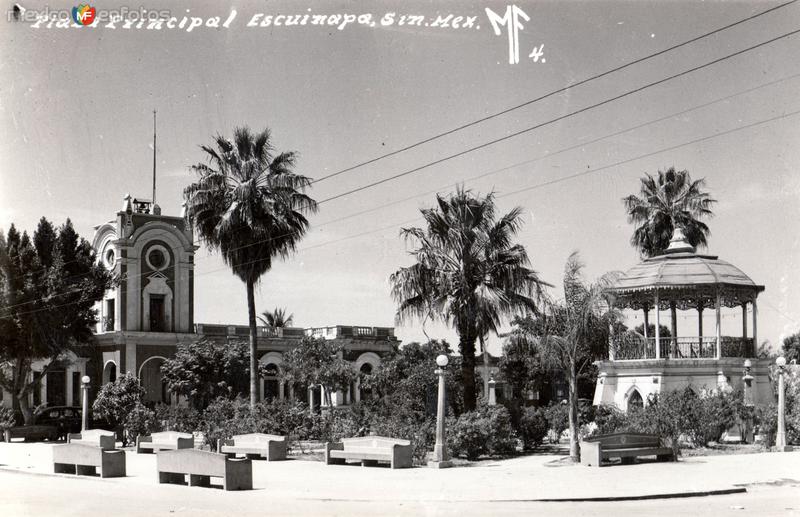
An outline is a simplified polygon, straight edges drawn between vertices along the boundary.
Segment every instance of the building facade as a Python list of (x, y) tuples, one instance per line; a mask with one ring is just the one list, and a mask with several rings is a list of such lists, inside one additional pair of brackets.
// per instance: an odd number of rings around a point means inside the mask
[[(174, 356), (178, 344), (205, 339), (224, 341), (249, 338), (248, 326), (196, 323), (194, 315), (194, 257), (198, 246), (194, 244), (193, 233), (183, 217), (162, 215), (159, 207), (148, 200), (135, 199), (126, 194), (122, 207), (114, 219), (95, 227), (92, 243), (98, 258), (119, 280), (96, 305), (99, 319), (95, 332), (96, 344), (82, 356), (72, 353), (64, 370), (48, 372), (37, 391), (29, 396), (32, 406), (80, 405), (80, 378), (87, 374), (92, 380), (92, 391), (126, 373), (134, 373), (146, 389), (148, 401), (170, 403), (171, 398), (162, 381), (160, 368), (164, 361)], [(293, 398), (319, 405), (326, 399), (316, 386), (301, 392), (279, 382), (283, 354), (300, 343), (304, 337), (309, 336), (331, 340), (343, 345), (343, 356), (358, 372), (369, 373), (379, 366), (382, 358), (399, 344), (393, 328), (338, 325), (325, 327), (299, 328), (258, 327), (258, 358), (271, 374), (261, 381), (261, 398)], [(363, 392), (356, 382), (347, 392), (330, 394), (334, 406), (359, 401)], [(33, 365), (33, 376), (40, 375), (45, 363), (36, 360)], [(10, 393), (2, 393), (4, 405), (10, 407), (14, 404)]]

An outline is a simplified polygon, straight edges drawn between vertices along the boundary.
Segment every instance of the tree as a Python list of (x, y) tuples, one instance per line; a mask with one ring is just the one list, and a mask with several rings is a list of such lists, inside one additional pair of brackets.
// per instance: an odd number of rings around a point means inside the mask
[(548, 300), (543, 311), (539, 315), (517, 321), (512, 334), (515, 339), (523, 340), (535, 349), (543, 364), (561, 371), (569, 383), (569, 407), (570, 455), (574, 462), (579, 460), (578, 434), (578, 380), (585, 370), (591, 367), (592, 360), (602, 354), (608, 343), (609, 330), (618, 318), (617, 312), (611, 308), (606, 299), (606, 289), (611, 283), (611, 277), (607, 276), (592, 284), (585, 284), (581, 275), (583, 266), (576, 251), (569, 258), (565, 267), (564, 280), (564, 301)]
[[(383, 358), (377, 369), (367, 378), (362, 380), (362, 386), (373, 391), (388, 406), (398, 411), (420, 413), (422, 418), (426, 415), (435, 415), (438, 389), (438, 377), (435, 372), (437, 368), (435, 361), (437, 356), (443, 354), (452, 356), (451, 346), (444, 340), (432, 340), (423, 344), (412, 342), (400, 347), (387, 357)], [(462, 387), (458, 370), (458, 360), (451, 357), (451, 365), (445, 369), (448, 406), (458, 415), (463, 409)]]
[(687, 170), (677, 171), (671, 166), (666, 172), (659, 171), (656, 177), (647, 174), (641, 180), (639, 196), (630, 195), (623, 199), (628, 216), (628, 222), (637, 225), (630, 243), (644, 256), (650, 257), (663, 253), (667, 248), (675, 228), (680, 227), (691, 246), (706, 246), (710, 230), (700, 219), (713, 216), (712, 207), (716, 200), (703, 190), (705, 183), (704, 179), (693, 181)]
[(276, 308), (272, 311), (264, 311), (258, 319), (264, 324), (273, 329), (289, 327), (293, 322), (293, 314), (286, 315), (286, 308)]
[(161, 368), (162, 375), (169, 391), (177, 395), (185, 396), (194, 408), (202, 411), (210, 402), (219, 397), (233, 398), (247, 393), (249, 376), (249, 345), (241, 340), (230, 343), (219, 343), (206, 339), (187, 344), (179, 344), (174, 357), (165, 361)]
[[(97, 261), (91, 245), (76, 233), (69, 218), (57, 231), (44, 216), (40, 221), (32, 240), (25, 231), (21, 235), (12, 223), (6, 238), (0, 233), (0, 386), (12, 394), (22, 413), (26, 425), (32, 421), (32, 411), (28, 402), (29, 393), (39, 388), (40, 381), (50, 371), (65, 365), (71, 352), (78, 352), (93, 341), (93, 327), (98, 321), (94, 305), (111, 285), (112, 277)], [(32, 375), (32, 365), (37, 359), (44, 363), (39, 377)]]
[(327, 404), (331, 408), (331, 392), (346, 391), (358, 375), (349, 363), (342, 358), (343, 346), (327, 340), (305, 337), (299, 345), (286, 352), (283, 356), (281, 380), (295, 385), (310, 386), (322, 386)]
[(782, 345), (782, 353), (788, 363), (794, 362), (800, 362), (800, 331), (790, 336), (784, 338)]
[(253, 407), (258, 399), (257, 342), (256, 312), (254, 290), (261, 277), (271, 269), (273, 258), (287, 258), (307, 231), (309, 223), (304, 214), (317, 211), (317, 203), (304, 193), (312, 180), (293, 172), (296, 161), (295, 152), (284, 152), (276, 155), (268, 128), (256, 135), (245, 127), (235, 129), (233, 141), (217, 135), (214, 146), (201, 146), (210, 161), (190, 167), (200, 178), (184, 190), (186, 201), (186, 218), (197, 230), (200, 238), (213, 250), (219, 250), (224, 261), (246, 285), (250, 334), (250, 403)]
[(411, 254), (417, 263), (400, 269), (391, 275), (392, 295), (399, 305), (396, 316), (398, 323), (413, 319), (437, 318), (454, 327), (459, 336), (459, 350), (462, 357), (462, 378), (466, 411), (474, 410), (476, 397), (474, 374), (476, 340), (489, 332), (495, 332), (505, 319), (518, 312), (536, 311), (545, 284), (530, 267), (530, 261), (524, 246), (512, 243), (522, 224), (522, 208), (517, 207), (498, 219), (495, 215), (495, 198), (493, 192), (483, 197), (461, 188), (447, 198), (437, 195), (437, 208), (421, 210), (427, 228), (403, 228), (400, 234), (419, 245)]
[[(129, 372), (119, 377), (114, 382), (103, 384), (93, 404), (93, 412), (95, 417), (105, 419), (112, 427), (125, 426), (130, 415), (142, 405), (146, 391), (136, 376)], [(123, 434), (123, 442), (126, 441), (127, 434)]]

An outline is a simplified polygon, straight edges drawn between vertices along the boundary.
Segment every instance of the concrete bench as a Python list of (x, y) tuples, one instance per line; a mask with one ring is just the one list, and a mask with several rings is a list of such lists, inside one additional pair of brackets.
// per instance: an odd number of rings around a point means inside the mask
[(234, 458), (239, 454), (245, 455), (246, 458), (251, 459), (265, 458), (268, 461), (285, 460), (287, 449), (286, 437), (282, 436), (258, 433), (253, 433), (249, 434), (236, 435), (229, 439), (224, 439), (218, 440), (217, 451)]
[(125, 450), (107, 450), (97, 446), (78, 443), (69, 443), (62, 445), (53, 446), (53, 461), (55, 473), (67, 473), (81, 475), (96, 475), (96, 468), (100, 468), (100, 477), (126, 477), (126, 465)]
[(45, 425), (31, 425), (27, 426), (21, 426), (9, 428), (4, 430), (4, 438), (6, 442), (10, 442), (13, 439), (18, 438), (22, 438), (26, 441), (42, 440), (46, 439), (50, 441), (54, 441), (57, 440), (59, 435), (58, 430), (55, 426)]
[(171, 431), (153, 433), (148, 436), (138, 436), (136, 443), (136, 453), (149, 453), (167, 450), (190, 449), (194, 447), (194, 435), (187, 433), (182, 433)]
[(192, 449), (177, 450), (160, 452), (157, 456), (157, 467), (159, 483), (173, 483), (184, 484), (186, 475), (189, 476), (188, 486), (210, 486), (210, 477), (217, 477), (222, 479), (224, 490), (252, 490), (252, 464), (250, 459), (234, 459), (222, 454)]
[(413, 451), (410, 441), (406, 440), (375, 436), (352, 438), (344, 439), (340, 442), (327, 442), (325, 446), (325, 456), (326, 464), (343, 464), (349, 461), (360, 461), (362, 466), (373, 465), (380, 463), (389, 463), (391, 468), (408, 468), (412, 466)]
[(632, 464), (637, 457), (655, 456), (658, 461), (671, 461), (675, 459), (674, 452), (672, 448), (662, 446), (660, 438), (654, 435), (635, 433), (612, 433), (614, 434), (603, 435), (581, 441), (581, 464), (588, 466), (602, 466), (603, 461), (612, 458), (621, 458), (622, 464)]
[(112, 431), (94, 429), (96, 430), (86, 430), (79, 433), (69, 433), (67, 436), (67, 443), (76, 443), (98, 447), (104, 450), (112, 450), (116, 448), (116, 434)]

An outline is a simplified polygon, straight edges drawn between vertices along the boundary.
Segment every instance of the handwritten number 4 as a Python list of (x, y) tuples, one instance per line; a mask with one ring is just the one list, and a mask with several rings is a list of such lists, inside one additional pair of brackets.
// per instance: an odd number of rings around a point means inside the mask
[(532, 59), (534, 63), (535, 62), (539, 62), (540, 58), (542, 63), (547, 62), (543, 56), (543, 50), (544, 44), (542, 44), (537, 47), (534, 47), (532, 51), (528, 57)]

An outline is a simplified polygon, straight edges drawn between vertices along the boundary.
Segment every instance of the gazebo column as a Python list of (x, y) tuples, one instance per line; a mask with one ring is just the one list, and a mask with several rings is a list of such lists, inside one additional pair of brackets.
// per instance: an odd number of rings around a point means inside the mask
[(650, 336), (648, 335), (649, 319), (649, 306), (645, 303), (644, 305), (643, 303), (644, 325), (643, 330), (644, 330), (643, 334), (646, 340)]
[(742, 336), (743, 340), (747, 340), (747, 302), (743, 302), (742, 305)]
[(655, 359), (661, 359), (660, 338), (660, 312), (659, 297), (657, 289), (655, 295), (654, 305), (655, 313)]
[(752, 302), (752, 313), (753, 319), (752, 326), (753, 344), (752, 357), (757, 357), (759, 344), (758, 345), (757, 332), (757, 304), (755, 296)]
[(716, 359), (721, 359), (721, 298), (719, 292), (717, 292), (716, 297), (715, 303), (716, 321), (715, 329), (716, 343)]
[(671, 356), (677, 356), (677, 313), (676, 302), (672, 301), (670, 303), (671, 329)]
[(702, 346), (703, 328), (703, 314), (704, 308), (701, 304), (697, 309), (698, 313), (698, 335), (701, 346)]
[(697, 308), (698, 316), (698, 351), (699, 357), (703, 357), (703, 314), (704, 308), (701, 301), (701, 303), (699, 303)]

